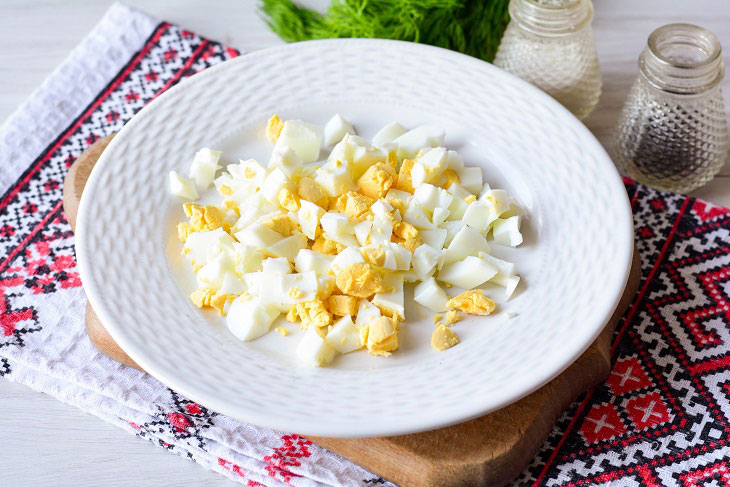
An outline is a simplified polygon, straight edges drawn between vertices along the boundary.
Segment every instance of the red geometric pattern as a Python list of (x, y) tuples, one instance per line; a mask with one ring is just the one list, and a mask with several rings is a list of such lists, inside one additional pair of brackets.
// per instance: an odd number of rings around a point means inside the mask
[[(683, 485), (729, 485), (730, 424), (730, 211), (680, 195), (664, 193), (624, 180), (633, 209), (642, 279), (638, 293), (617, 327), (611, 347), (613, 369), (607, 381), (589, 391), (567, 409), (528, 468), (515, 480), (515, 485)], [(17, 182), (0, 197), (0, 352), (27, 346), (49, 323), (39, 319), (44, 297), (61, 296), (81, 286), (75, 261), (72, 234), (62, 211), (62, 182), (68, 168), (90, 143), (118, 130), (147, 103), (185, 77), (237, 55), (236, 51), (164, 22), (157, 27), (143, 47), (84, 111), (32, 162)], [(140, 436), (193, 459), (192, 450), (207, 451), (215, 446), (208, 442), (206, 433), (229, 420), (170, 390), (146, 421), (128, 423)], [(315, 445), (295, 435), (283, 435), (259, 454), (260, 472), (274, 481), (299, 483), (317, 456)], [(212, 468), (224, 471), (253, 487), (259, 485), (240, 465), (221, 453), (214, 455)], [(0, 376), (13, 376), (12, 362), (0, 356)], [(378, 477), (357, 481), (360, 485), (388, 484)]]

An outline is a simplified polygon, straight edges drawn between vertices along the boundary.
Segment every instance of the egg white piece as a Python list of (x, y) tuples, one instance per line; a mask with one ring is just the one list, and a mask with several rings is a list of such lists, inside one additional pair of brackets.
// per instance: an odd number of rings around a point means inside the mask
[(274, 168), (278, 168), (290, 179), (297, 175), (301, 170), (303, 166), (303, 162), (292, 148), (288, 146), (279, 146), (277, 145), (272, 153), (268, 166), (270, 170)]
[(325, 366), (332, 362), (337, 354), (336, 349), (325, 339), (321, 337), (312, 326), (306, 332), (297, 347), (296, 352), (298, 358), (308, 365), (318, 367)]
[(191, 181), (181, 176), (175, 171), (169, 171), (169, 187), (171, 194), (191, 200), (198, 199), (199, 196), (195, 184)]
[(431, 221), (429, 216), (423, 206), (414, 199), (412, 199), (403, 216), (404, 220), (419, 229), (432, 229), (436, 227)]
[(319, 160), (319, 155), (322, 142), (322, 130), (319, 126), (298, 120), (286, 120), (274, 147), (274, 151), (280, 150), (284, 146), (290, 146), (303, 162), (307, 163)]
[(389, 189), (385, 196), (386, 200), (394, 199), (399, 200), (406, 206), (410, 203), (412, 196), (411, 194), (405, 191), (394, 189)]
[(449, 207), (454, 197), (447, 191), (430, 184), (422, 184), (414, 190), (413, 200), (421, 204), (426, 209), (432, 212), (436, 209), (445, 209)]
[(482, 187), (482, 172), (480, 167), (463, 167), (456, 171), (463, 187), (467, 190), (474, 194), (479, 193)]
[(266, 250), (271, 253), (279, 257), (283, 257), (292, 262), (294, 262), (299, 251), (307, 246), (307, 238), (302, 232), (288, 237), (286, 237), (270, 245)]
[(501, 216), (504, 212), (508, 210), (510, 206), (510, 199), (505, 191), (500, 189), (490, 189), (480, 197), (479, 201), (490, 207), (491, 215), (491, 221), (492, 221)]
[(278, 207), (278, 197), (281, 190), (289, 185), (289, 180), (285, 172), (280, 167), (276, 167), (271, 169), (260, 189), (261, 193), (268, 201)]
[(489, 247), (486, 239), (476, 230), (470, 227), (464, 226), (457, 233), (445, 251), (443, 258), (443, 264), (449, 264), (461, 260), (469, 256), (475, 256), (480, 252), (489, 253)]
[(447, 162), (447, 168), (456, 171), (464, 167), (464, 161), (462, 157), (454, 150), (448, 150), (446, 158)]
[(245, 286), (241, 279), (240, 279), (234, 274), (230, 272), (226, 272), (223, 278), (220, 288), (218, 289), (218, 293), (228, 295), (239, 295), (245, 291)]
[(397, 154), (399, 159), (406, 158), (411, 158), (417, 154), (423, 147), (436, 147), (444, 145), (445, 133), (443, 129), (434, 126), (424, 125), (411, 130), (401, 135), (392, 141), (398, 147)]
[(436, 226), (438, 226), (445, 222), (450, 215), (450, 210), (445, 208), (435, 208), (432, 214), (432, 223)]
[(336, 255), (331, 264), (331, 267), (334, 272), (337, 273), (350, 265), (365, 262), (359, 250), (355, 248), (347, 248), (337, 255)]
[(343, 117), (339, 114), (335, 114), (325, 125), (324, 130), (324, 144), (330, 146), (340, 142), (345, 135), (348, 134), (356, 135), (356, 132), (351, 122)]
[(238, 298), (232, 302), (229, 308), (226, 320), (226, 324), (231, 333), (239, 339), (245, 341), (250, 341), (260, 337), (268, 333), (274, 320), (280, 315), (280, 311), (274, 306), (265, 303), (255, 296), (247, 300)]
[(360, 302), (355, 322), (357, 328), (361, 328), (368, 325), (372, 320), (378, 318), (382, 316), (379, 308), (363, 298)]
[(468, 205), (465, 211), (462, 219), (465, 224), (481, 233), (484, 233), (495, 218), (490, 207), (482, 201), (478, 200)]
[(235, 273), (235, 260), (226, 252), (221, 252), (216, 257), (209, 261), (203, 266), (199, 270), (196, 275), (199, 286), (218, 291), (222, 285), (224, 278), (227, 273)]
[(447, 229), (437, 228), (436, 229), (422, 230), (420, 232), (420, 236), (422, 244), (426, 244), (435, 249), (442, 249), (446, 240), (447, 234)]
[(492, 234), (495, 242), (504, 245), (515, 247), (519, 245), (523, 242), (523, 237), (519, 230), (520, 224), (520, 216), (514, 216), (506, 219), (496, 219), (492, 225)]
[(388, 241), (381, 244), (386, 251), (386, 257), (389, 251), (393, 254), (395, 262), (395, 269), (401, 271), (408, 271), (411, 265), (412, 255), (410, 251), (402, 246)]
[(320, 223), (322, 227), (323, 231), (331, 235), (354, 235), (354, 225), (347, 215), (335, 212), (326, 212), (320, 219)]
[(445, 291), (441, 288), (433, 277), (429, 277), (414, 287), (414, 300), (429, 309), (435, 312), (441, 312), (446, 311), (449, 298)]
[(497, 267), (475, 256), (468, 256), (462, 260), (444, 265), (437, 275), (438, 280), (466, 289), (472, 289), (482, 284), (492, 278), (498, 271)]
[(291, 272), (291, 266), (289, 262), (286, 258), (281, 257), (279, 258), (267, 258), (262, 261), (262, 272), (272, 273), (287, 274)]
[(391, 122), (379, 130), (375, 135), (372, 140), (373, 144), (380, 146), (391, 143), (397, 138), (407, 132), (407, 130), (404, 126), (397, 122)]
[(262, 185), (267, 173), (266, 168), (259, 162), (253, 159), (246, 160), (240, 160), (238, 164), (229, 164), (226, 168), (229, 174), (236, 180), (253, 184), (259, 187)]
[(236, 272), (240, 275), (247, 273), (261, 271), (262, 267), (263, 256), (255, 247), (237, 242), (233, 242), (233, 254), (236, 265)]
[(208, 188), (215, 177), (215, 173), (219, 167), (218, 162), (222, 151), (217, 151), (207, 148), (203, 148), (196, 153), (190, 167), (189, 178), (193, 180), (200, 191)]
[(338, 353), (343, 354), (354, 351), (362, 347), (359, 332), (352, 320), (351, 316), (347, 315), (337, 320), (329, 331), (326, 336), (326, 340)]
[(444, 247), (448, 247), (456, 235), (460, 230), (467, 225), (462, 220), (458, 220), (454, 221), (448, 221), (444, 222), (439, 226), (446, 231), (446, 237), (444, 243)]
[(330, 197), (335, 197), (340, 194), (345, 193), (356, 188), (351, 175), (344, 162), (340, 165), (345, 169), (340, 171), (335, 165), (328, 163), (316, 170), (314, 180), (327, 192)]
[(232, 255), (234, 247), (234, 239), (220, 227), (214, 230), (202, 232), (193, 232), (187, 238), (183, 248), (183, 253), (193, 266), (200, 266), (204, 265), (224, 251)]
[(418, 279), (425, 279), (432, 275), (437, 267), (440, 263), (444, 253), (443, 250), (435, 248), (428, 244), (425, 243), (416, 248), (413, 257), (413, 269)]
[(235, 233), (234, 235), (239, 242), (261, 249), (267, 249), (277, 242), (283, 239), (282, 235), (259, 222), (248, 225), (247, 227)]
[(370, 233), (373, 227), (373, 221), (367, 220), (366, 220), (354, 225), (354, 230), (356, 238), (360, 246), (364, 246), (367, 245)]
[(295, 267), (298, 272), (314, 271), (317, 276), (321, 276), (326, 275), (334, 259), (334, 256), (324, 254), (307, 249), (301, 249), (298, 253), (295, 260)]
[(297, 217), (303, 233), (310, 239), (314, 240), (316, 236), (316, 231), (322, 216), (327, 212), (317, 205), (306, 200), (302, 199), (300, 202), (300, 208), (297, 213)]

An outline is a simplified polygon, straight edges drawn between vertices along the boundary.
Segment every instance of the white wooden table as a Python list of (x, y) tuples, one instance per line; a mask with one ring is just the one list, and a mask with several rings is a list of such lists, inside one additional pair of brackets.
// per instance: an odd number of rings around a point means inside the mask
[[(0, 485), (235, 485), (223, 477), (158, 448), (98, 419), (23, 386), (0, 380), (0, 437), (2, 441), (0, 460)], [(637, 73), (636, 61), (649, 33), (663, 23), (688, 22), (710, 28), (726, 48), (725, 65), (730, 64), (730, 3), (715, 0), (595, 0), (596, 10), (594, 26), (604, 80), (603, 94), (599, 106), (585, 123), (607, 147), (617, 118), (628, 90)], [(0, 80), (0, 122), (6, 118), (64, 58), (101, 17), (113, 0), (38, 1), (0, 0)], [(125, 0), (128, 4), (222, 42), (249, 51), (282, 43), (255, 14), (255, 0), (229, 0), (213, 2), (202, 0)], [(730, 206), (730, 164), (726, 164), (718, 178), (692, 194), (721, 205)], [(730, 107), (730, 80), (729, 76), (723, 83), (727, 107)], [(307, 0), (305, 4), (321, 8), (328, 4), (327, 0)]]

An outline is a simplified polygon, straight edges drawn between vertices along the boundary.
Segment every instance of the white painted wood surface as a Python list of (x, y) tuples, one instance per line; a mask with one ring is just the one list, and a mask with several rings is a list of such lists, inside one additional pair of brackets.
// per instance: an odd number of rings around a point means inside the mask
[[(0, 485), (235, 485), (222, 477), (135, 437), (90, 415), (19, 385), (0, 380), (0, 436), (3, 442), (3, 453), (0, 457)], [(725, 63), (730, 65), (730, 3), (716, 0), (594, 0), (596, 8), (594, 27), (604, 79), (603, 93), (599, 106), (585, 122), (604, 145), (608, 145), (617, 117), (629, 88), (637, 73), (636, 60), (650, 31), (663, 24), (677, 21), (695, 23), (711, 29), (726, 48)], [(0, 121), (4, 120), (44, 79), (95, 24), (112, 1), (108, 0), (42, 1), (0, 0), (0, 80)], [(126, 0), (128, 4), (227, 44), (249, 51), (282, 43), (257, 16), (255, 0), (230, 0), (211, 2), (200, 0)], [(692, 194), (719, 204), (730, 206), (730, 165), (726, 164), (718, 178)], [(730, 107), (730, 78), (724, 81), (726, 107)], [(321, 8), (328, 4), (328, 0), (306, 0), (306, 4)]]

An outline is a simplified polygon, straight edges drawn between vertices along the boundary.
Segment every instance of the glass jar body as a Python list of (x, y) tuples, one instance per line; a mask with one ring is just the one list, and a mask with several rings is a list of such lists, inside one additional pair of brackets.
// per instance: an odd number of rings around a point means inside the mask
[[(581, 19), (582, 25), (573, 31), (568, 25), (563, 33), (542, 33), (538, 27), (532, 28), (524, 20), (516, 21), (514, 15), (507, 28), (501, 42), (494, 61), (495, 65), (512, 73), (538, 87), (552, 96), (581, 120), (590, 114), (597, 104), (601, 94), (602, 82), (593, 32), (590, 25), (592, 10), (589, 0), (579, 0), (588, 2), (587, 19)], [(511, 11), (527, 1), (517, 0), (516, 6), (511, 5)], [(554, 15), (558, 12), (550, 12)]]
[(706, 183), (718, 173), (727, 158), (730, 141), (724, 108), (723, 96), (719, 86), (701, 94), (691, 96), (665, 92), (651, 85), (643, 76), (639, 76), (632, 87), (619, 119), (615, 140), (615, 159), (620, 168), (630, 177), (658, 189), (686, 193)]

